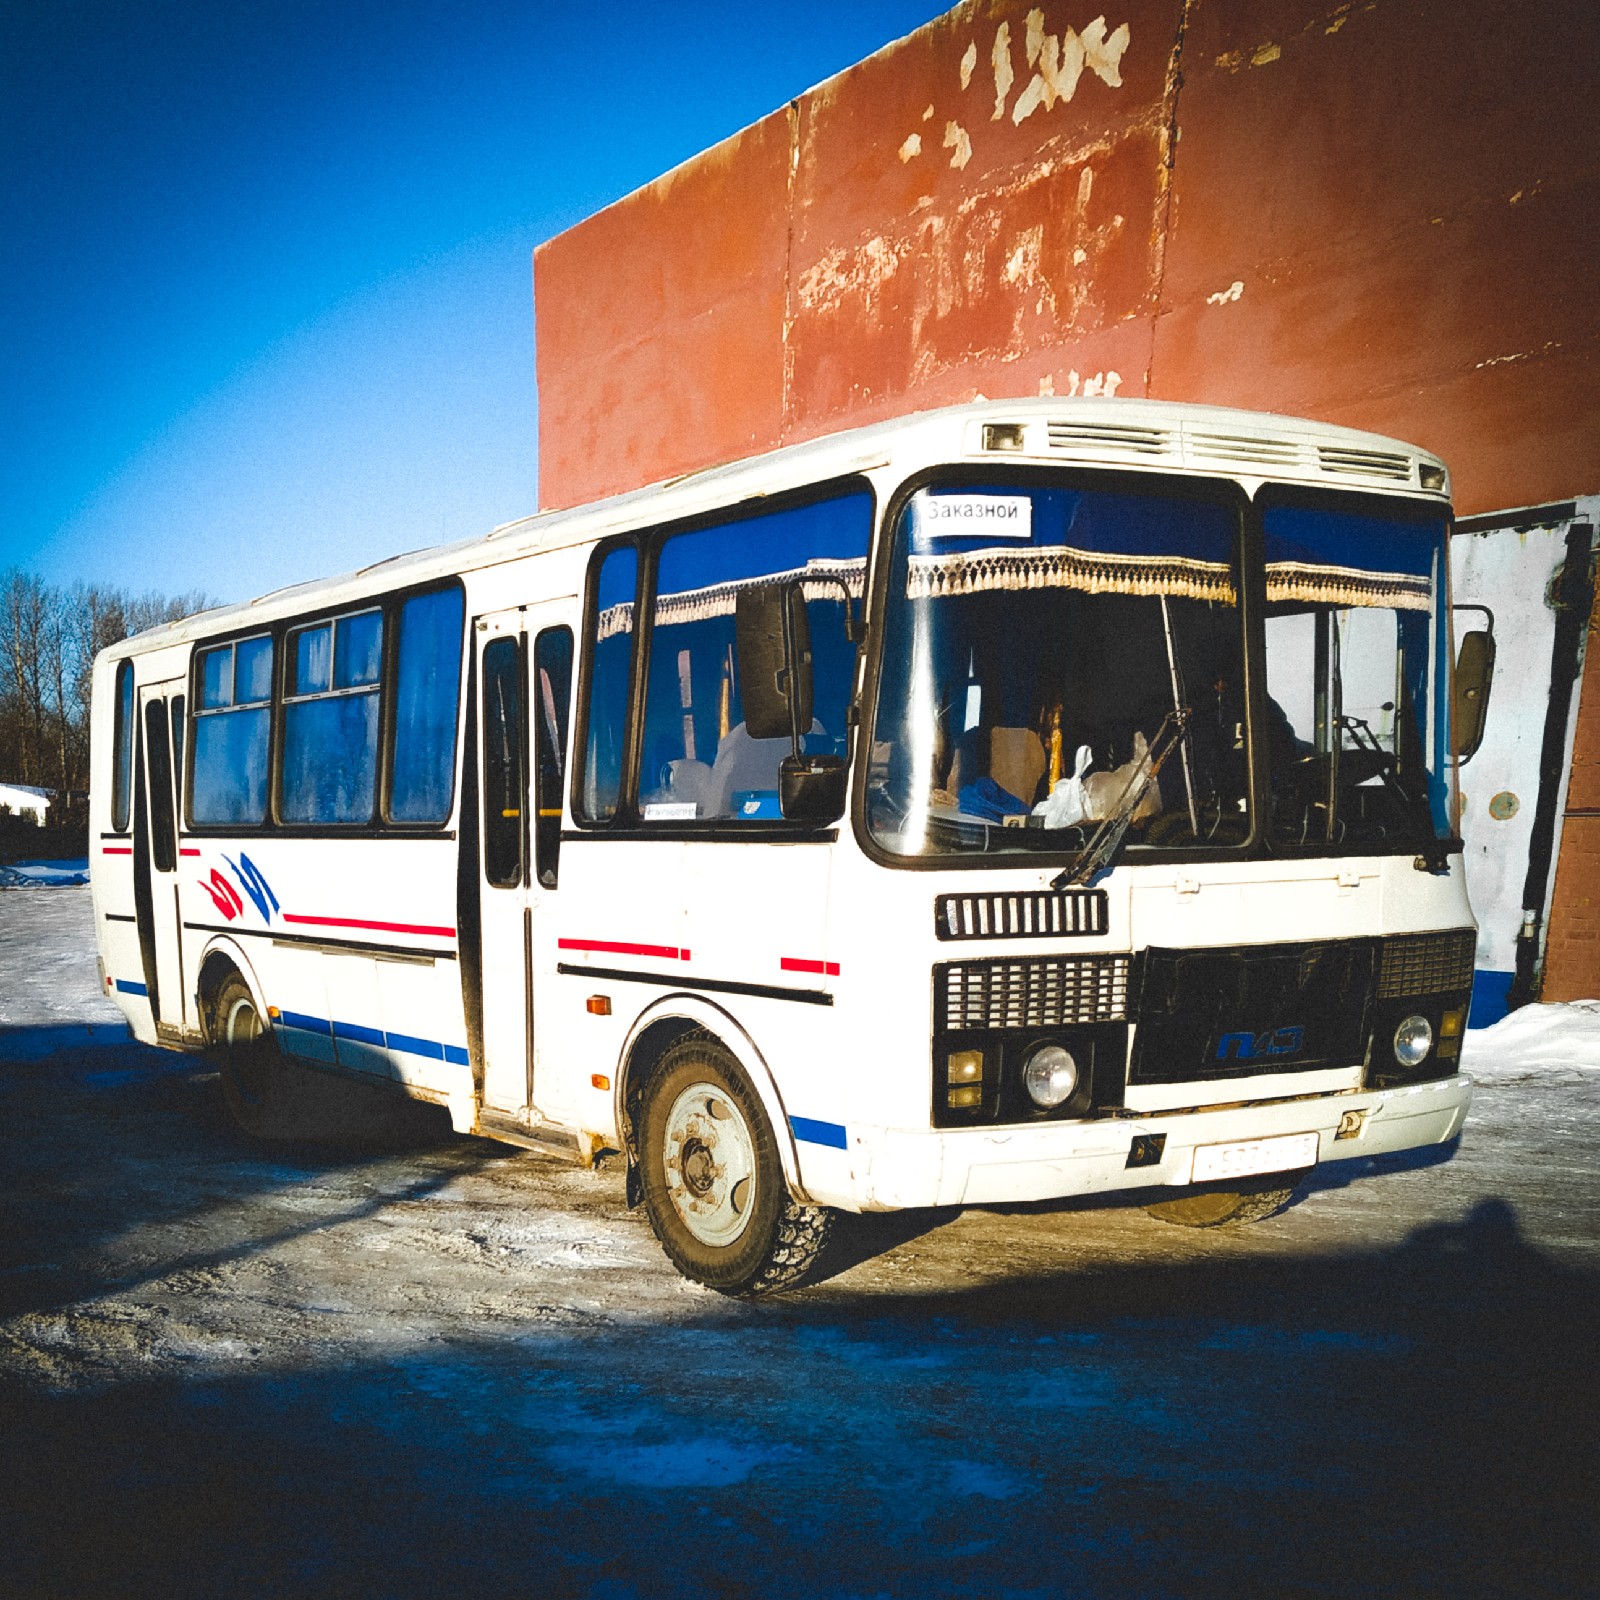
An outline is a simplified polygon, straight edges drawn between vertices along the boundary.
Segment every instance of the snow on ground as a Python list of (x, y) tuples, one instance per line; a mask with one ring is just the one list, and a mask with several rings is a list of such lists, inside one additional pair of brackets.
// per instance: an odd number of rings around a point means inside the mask
[(1159, 1225), (1131, 1198), (857, 1219), (814, 1288), (755, 1306), (723, 1300), (676, 1277), (613, 1172), (590, 1174), (397, 1117), (366, 1141), (261, 1148), (232, 1132), (205, 1062), (133, 1045), (97, 985), (87, 890), (0, 894), (0, 1594), (429, 1595), (448, 1590), (623, 1600), (689, 1592), (719, 1597), (1364, 1595), (1567, 1596), (1597, 1593), (1595, 1327), (1600, 1324), (1600, 1006), (1527, 1008), (1466, 1043), (1479, 1094), (1459, 1148), (1322, 1167), (1286, 1212), (1246, 1230), (1195, 1232)]

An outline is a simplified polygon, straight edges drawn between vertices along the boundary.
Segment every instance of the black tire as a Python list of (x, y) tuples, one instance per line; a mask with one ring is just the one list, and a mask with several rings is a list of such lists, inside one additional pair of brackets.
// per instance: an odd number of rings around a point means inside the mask
[(1255, 1180), (1236, 1181), (1228, 1187), (1198, 1186), (1173, 1198), (1147, 1204), (1145, 1208), (1149, 1215), (1169, 1224), (1197, 1228), (1237, 1226), (1266, 1219), (1289, 1203), (1299, 1183), (1306, 1175), (1306, 1170), (1267, 1174)]
[(291, 1085), (268, 1020), (262, 1016), (246, 983), (236, 972), (230, 972), (211, 1001), (209, 1027), (210, 1055), (218, 1067), (224, 1101), (231, 1118), (244, 1132), (258, 1139), (290, 1138)]
[(773, 1130), (756, 1093), (740, 1066), (715, 1038), (693, 1033), (669, 1047), (644, 1090), (637, 1154), (644, 1201), (653, 1230), (668, 1257), (685, 1277), (730, 1296), (756, 1296), (797, 1285), (813, 1267), (827, 1239), (832, 1213), (793, 1201), (787, 1190)]

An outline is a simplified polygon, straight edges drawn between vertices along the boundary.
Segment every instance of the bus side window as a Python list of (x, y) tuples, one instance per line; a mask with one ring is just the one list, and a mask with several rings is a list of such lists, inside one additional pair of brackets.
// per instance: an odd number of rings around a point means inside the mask
[(780, 821), (779, 768), (791, 751), (790, 737), (754, 739), (744, 722), (736, 635), (737, 597), (742, 588), (760, 584), (803, 584), (812, 657), (813, 721), (802, 733), (807, 754), (843, 754), (856, 651), (846, 627), (845, 594), (860, 595), (873, 516), (872, 494), (859, 490), (783, 509), (763, 511), (669, 537), (661, 547), (653, 605), (639, 784), (642, 821), (649, 823)]
[(174, 817), (180, 832), (183, 824), (184, 756), (185, 712), (186, 698), (182, 694), (172, 697), (169, 705), (172, 746)]
[(158, 872), (171, 872), (177, 864), (172, 778), (173, 774), (169, 736), (168, 710), (165, 701), (151, 699), (145, 707), (145, 740), (149, 778), (151, 850), (154, 867)]
[(491, 639), (483, 652), (483, 742), (484, 752), (483, 825), (484, 872), (488, 882), (495, 887), (519, 887), (524, 881), (525, 800), (526, 788), (521, 641), (513, 636)]
[(280, 806), (282, 820), (292, 823), (367, 825), (373, 821), (377, 786), (378, 715), (381, 668), (382, 612), (370, 609), (295, 629), (287, 637)]
[(621, 802), (634, 642), (638, 557), (633, 546), (618, 546), (604, 556), (595, 581), (593, 608), (588, 625), (589, 657), (582, 774), (574, 804), (586, 821), (605, 822), (615, 815)]
[(274, 646), (270, 636), (259, 636), (199, 652), (196, 661), (194, 692), (193, 770), (189, 809), (190, 822), (197, 825), (261, 824), (266, 814)]
[(540, 884), (550, 889), (557, 885), (562, 809), (564, 769), (573, 653), (573, 634), (567, 626), (546, 629), (537, 636), (534, 651), (535, 798), (535, 867)]
[(406, 823), (444, 823), (452, 808), (464, 600), (461, 588), (454, 586), (411, 597), (400, 607), (387, 821)]
[(112, 828), (117, 832), (125, 831), (129, 826), (133, 744), (134, 740), (133, 663), (126, 660), (118, 664), (115, 689)]

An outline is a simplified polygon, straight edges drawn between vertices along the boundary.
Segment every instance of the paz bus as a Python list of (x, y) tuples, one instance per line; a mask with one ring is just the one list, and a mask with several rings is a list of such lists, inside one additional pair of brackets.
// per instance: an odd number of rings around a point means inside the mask
[(1476, 948), (1457, 831), (1456, 764), (1481, 734), (1492, 639), (1451, 635), (1448, 472), (1436, 457), (1391, 439), (1275, 416), (1143, 401), (1046, 399), (965, 404), (805, 443), (166, 625), (107, 649), (94, 665), (92, 887), (103, 983), (141, 1041), (213, 1055), (229, 1111), (250, 1134), (283, 1133), (309, 1070), (347, 1074), (447, 1108), (455, 1129), (596, 1163), (617, 1155), (668, 1257), (692, 1280), (739, 1295), (799, 1282), (839, 1212), (1011, 1202), (1124, 1191), (1168, 1222), (1215, 1226), (1270, 1214), (1315, 1165), (1441, 1144), (1460, 1132), (1471, 1092), (1459, 1065)]

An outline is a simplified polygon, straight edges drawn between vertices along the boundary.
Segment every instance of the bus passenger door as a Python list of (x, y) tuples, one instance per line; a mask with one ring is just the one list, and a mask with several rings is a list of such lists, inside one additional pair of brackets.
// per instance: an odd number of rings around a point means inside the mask
[(174, 680), (140, 687), (138, 743), (141, 755), (134, 800), (135, 909), (151, 1009), (158, 1037), (177, 1041), (185, 1028), (186, 988), (181, 941), (181, 914), (178, 879), (180, 818), (183, 680)]
[(574, 598), (481, 617), (474, 628), (479, 653), (480, 867), (485, 1109), (532, 1122), (550, 1114), (534, 1082), (535, 1001), (541, 974), (553, 972), (554, 936), (549, 924), (555, 890), (562, 815), (561, 792), (571, 692)]

